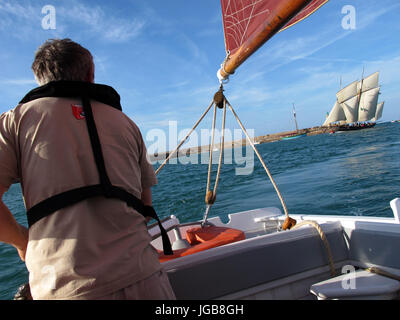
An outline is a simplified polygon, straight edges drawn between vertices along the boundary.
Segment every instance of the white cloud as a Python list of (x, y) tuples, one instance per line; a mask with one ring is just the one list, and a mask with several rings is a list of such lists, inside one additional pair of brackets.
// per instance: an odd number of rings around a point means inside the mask
[[(141, 34), (146, 24), (144, 19), (137, 18), (127, 19), (113, 16), (111, 12), (106, 12), (107, 9), (99, 6), (91, 6), (83, 4), (77, 1), (64, 1), (54, 4), (56, 15), (56, 29), (51, 31), (52, 36), (63, 37), (67, 33), (76, 32), (90, 34), (110, 42), (124, 42), (136, 37)], [(25, 2), (13, 2), (4, 0), (0, 2), (0, 30), (9, 31), (8, 33), (18, 38), (30, 39), (36, 35), (41, 35), (38, 31), (42, 31), (41, 22), (44, 16), (42, 12), (42, 5)]]
[(393, 12), (395, 9), (400, 7), (399, 3), (392, 5), (387, 6), (383, 4), (382, 6), (380, 2), (375, 2), (380, 5), (378, 6), (380, 7), (370, 8), (366, 11), (357, 12), (358, 19), (357, 20), (357, 24), (356, 28), (358, 29), (362, 29), (368, 26), (369, 26), (382, 16), (387, 13)]
[(116, 42), (122, 42), (127, 41), (139, 35), (142, 31), (146, 23), (143, 19), (135, 18), (128, 20), (120, 17), (116, 18), (107, 12), (103, 8), (98, 6), (90, 7), (77, 2), (78, 1), (68, 2), (68, 6), (56, 7), (58, 17), (60, 17), (63, 24), (68, 24), (69, 28), (82, 24), (89, 27), (89, 32), (109, 41)]
[(7, 80), (0, 80), (0, 83), (4, 85), (37, 85), (36, 81), (33, 79), (9, 79)]
[(199, 63), (206, 64), (208, 61), (207, 54), (199, 48), (195, 41), (194, 41), (183, 33), (180, 33), (179, 37), (181, 41), (189, 51), (191, 54), (193, 59)]
[(0, 1), (0, 32), (5, 32), (9, 36), (19, 39), (23, 40), (30, 39), (37, 34), (37, 30), (41, 30), (41, 20), (43, 16), (41, 14), (41, 7), (32, 5), (30, 4), (22, 5), (19, 3), (8, 1)]
[(18, 3), (12, 2), (14, 3), (4, 1), (0, 1), (0, 11), (4, 13), (28, 20), (35, 16), (36, 11), (37, 13), (36, 7), (33, 6), (29, 4), (30, 5), (24, 5), (24, 6)]

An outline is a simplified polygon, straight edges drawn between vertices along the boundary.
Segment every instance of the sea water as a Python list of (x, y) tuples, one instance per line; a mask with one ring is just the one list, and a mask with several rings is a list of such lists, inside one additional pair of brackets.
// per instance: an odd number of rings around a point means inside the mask
[[(289, 214), (340, 215), (393, 217), (389, 202), (400, 195), (400, 123), (382, 123), (370, 129), (332, 134), (324, 134), (262, 144), (256, 146), (270, 171), (285, 201)], [(204, 201), (207, 179), (208, 164), (202, 162), (199, 156), (198, 163), (183, 164), (178, 158), (177, 164), (169, 164), (161, 170), (158, 176), (158, 185), (153, 188), (153, 205), (161, 218), (174, 214), (183, 222), (202, 219), (205, 209)], [(239, 175), (236, 169), (245, 166), (236, 162), (233, 155), (231, 163), (223, 164), (217, 192), (217, 199), (210, 211), (210, 216), (220, 216), (226, 223), (228, 214), (257, 208), (274, 206), (282, 209), (279, 199), (262, 166), (254, 154), (254, 167), (251, 174)], [(20, 261), (17, 252), (13, 247), (0, 243), (0, 299), (12, 299), (19, 285), (28, 281), (28, 274), (24, 263)], [(4, 201), (20, 223), (26, 225), (25, 209), (22, 201), (20, 185), (13, 185), (4, 196)], [(218, 166), (214, 164), (211, 178), (213, 183)]]

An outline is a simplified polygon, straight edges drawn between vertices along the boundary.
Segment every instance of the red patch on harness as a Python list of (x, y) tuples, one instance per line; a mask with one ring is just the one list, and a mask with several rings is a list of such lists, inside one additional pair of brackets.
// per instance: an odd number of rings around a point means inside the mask
[(85, 119), (85, 115), (83, 109), (84, 108), (80, 105), (73, 105), (73, 104), (71, 105), (73, 116), (78, 120), (80, 120)]

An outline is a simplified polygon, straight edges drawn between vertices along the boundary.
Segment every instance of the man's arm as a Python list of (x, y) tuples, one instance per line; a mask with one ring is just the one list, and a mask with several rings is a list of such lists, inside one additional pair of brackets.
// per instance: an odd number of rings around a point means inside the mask
[(28, 242), (28, 229), (21, 225), (17, 223), (14, 217), (2, 200), (3, 195), (6, 191), (8, 189), (0, 185), (0, 242), (4, 242), (13, 246), (16, 248), (22, 260), (25, 261), (26, 250)]
[(149, 188), (144, 189), (141, 194), (141, 199), (144, 205), (148, 206), (152, 206), (152, 194), (150, 186)]
[[(150, 186), (149, 188), (144, 189), (141, 194), (141, 199), (144, 205), (147, 206), (152, 206), (152, 194)], [(146, 222), (148, 222), (152, 219), (151, 217), (147, 217), (146, 220)]]

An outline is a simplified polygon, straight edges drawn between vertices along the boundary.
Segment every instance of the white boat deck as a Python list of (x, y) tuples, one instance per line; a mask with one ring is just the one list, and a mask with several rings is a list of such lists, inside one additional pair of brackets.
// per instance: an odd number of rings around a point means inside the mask
[[(228, 223), (223, 223), (217, 216), (208, 220), (214, 225), (238, 229), (245, 232), (247, 239), (172, 260), (163, 263), (173, 286), (178, 299), (311, 299), (317, 297), (309, 292), (312, 285), (331, 278), (326, 249), (319, 235), (312, 226), (305, 226), (291, 231), (281, 231), (280, 226), (286, 217), (276, 208), (263, 208), (259, 209), (230, 214)], [(399, 221), (400, 201), (398, 198), (392, 201), (393, 218), (338, 216), (295, 215), (290, 216), (298, 221), (309, 220), (318, 222), (329, 243), (337, 275), (341, 275), (343, 266), (351, 266), (356, 269), (374, 266), (400, 275), (400, 257), (397, 253), (400, 246), (400, 225)], [(170, 220), (169, 235), (172, 243), (176, 238), (173, 228), (178, 227), (183, 238), (186, 234), (186, 230), (194, 225), (179, 225), (178, 219), (174, 218)], [(160, 239), (155, 239), (152, 244), (161, 251), (162, 247)], [(187, 279), (191, 279), (191, 287), (187, 286)], [(397, 292), (392, 292), (391, 297), (397, 297)]]

